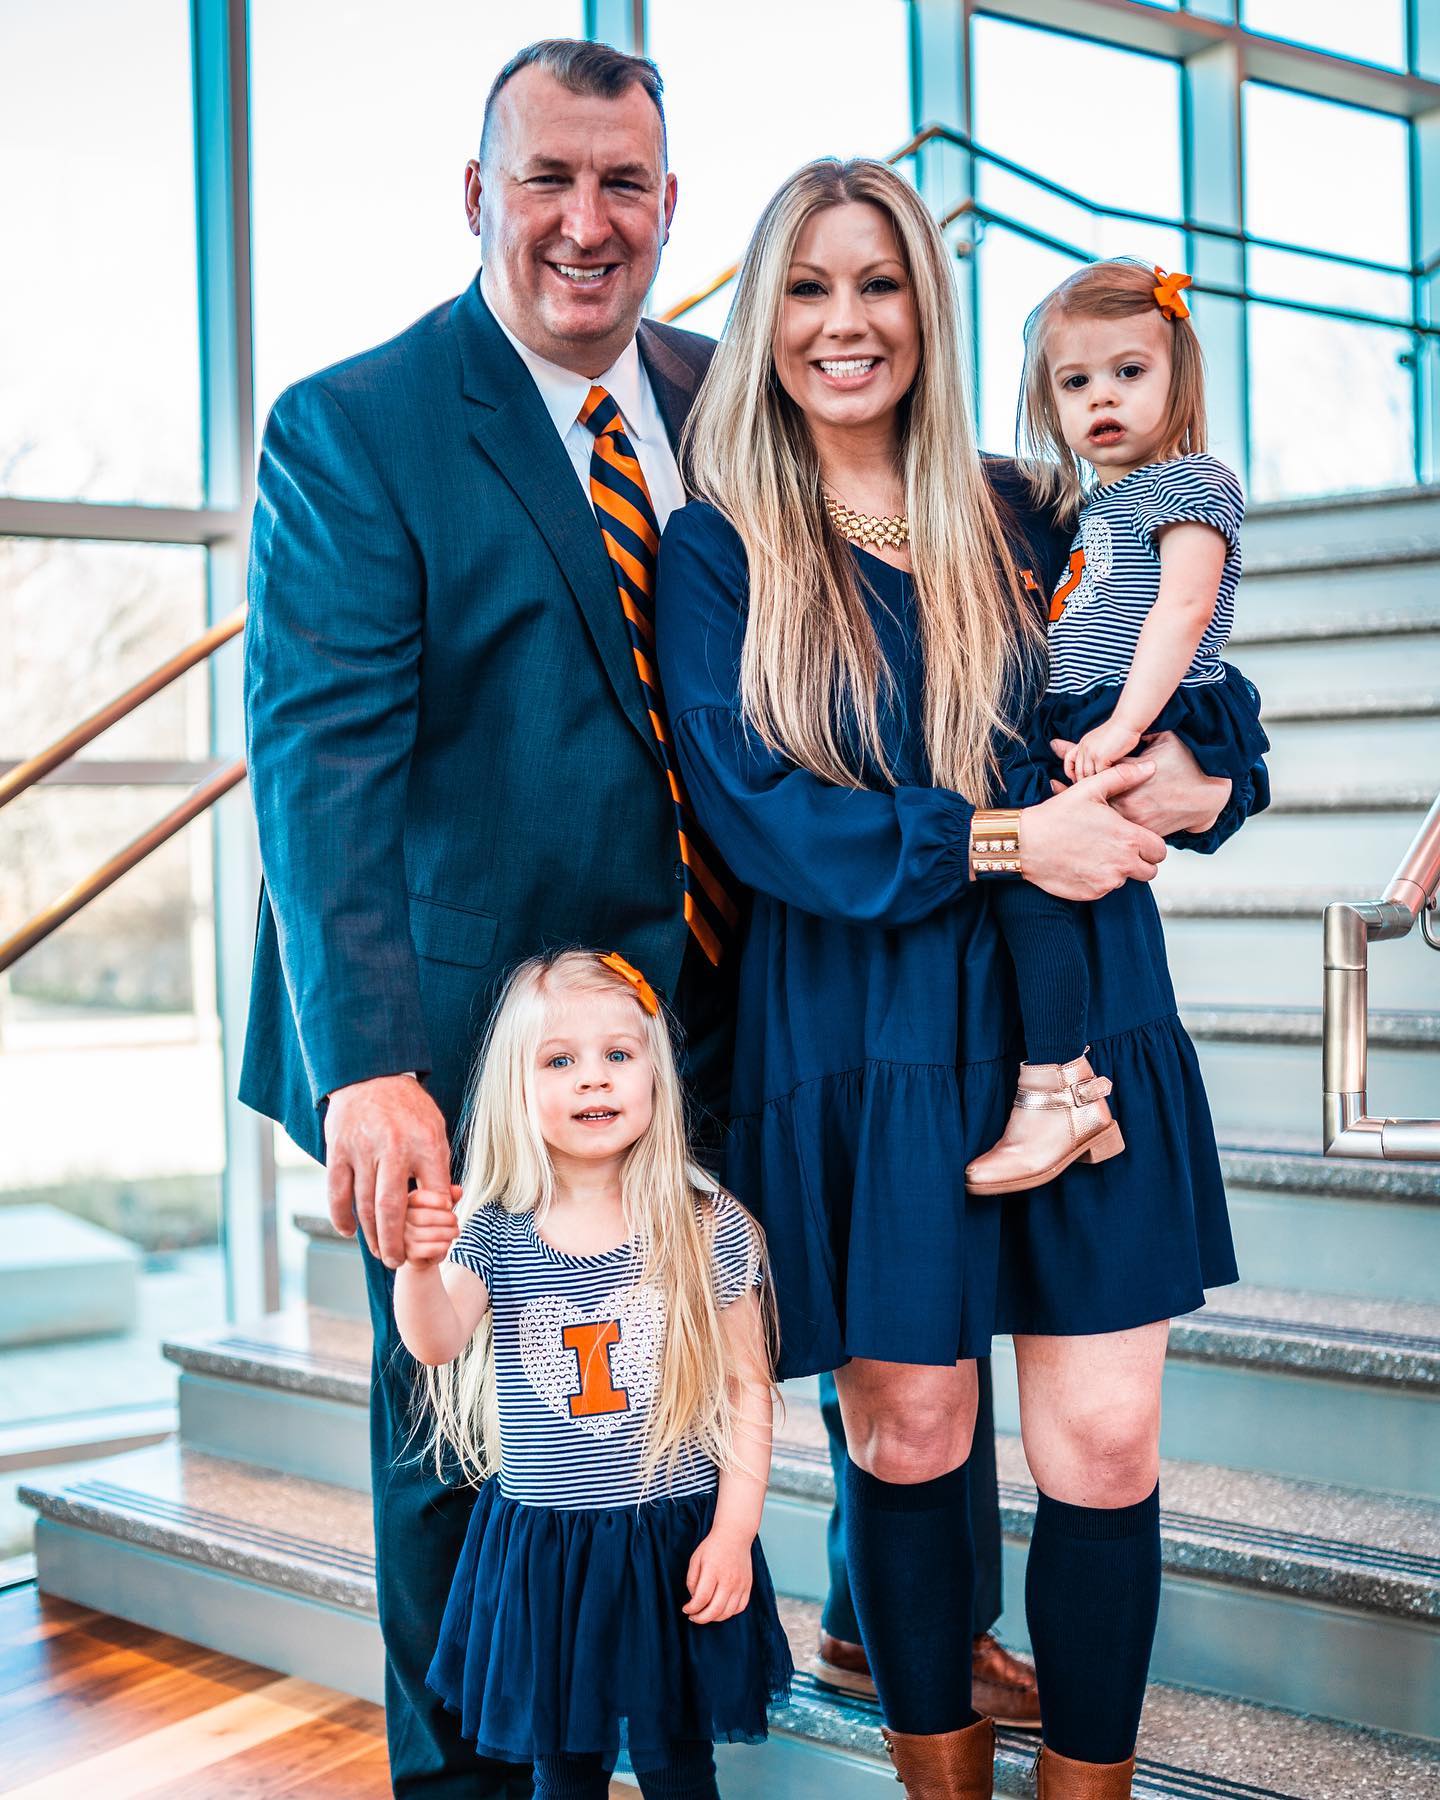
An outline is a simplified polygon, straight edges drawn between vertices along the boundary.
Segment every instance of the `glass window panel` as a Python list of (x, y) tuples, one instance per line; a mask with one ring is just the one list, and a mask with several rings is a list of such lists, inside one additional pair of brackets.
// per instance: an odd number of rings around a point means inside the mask
[[(0, 978), (0, 1267), (61, 1268), (83, 1251), (87, 1276), (42, 1288), (22, 1323), (12, 1314), (0, 1321), (0, 1425), (173, 1399), (175, 1370), (159, 1354), (164, 1337), (218, 1324), (225, 1314), (218, 1214), (223, 1157), (222, 1072), (215, 998), (211, 832), (207, 820), (188, 827)], [(16, 923), (148, 824), (180, 796), (180, 789), (40, 789), (23, 796), (0, 814), (0, 919)]]
[(40, 497), (195, 505), (201, 501), (199, 370), (189, 18), (187, 0), (73, 0), (52, 7), (0, 0), (0, 243), (25, 250), (8, 257), (0, 292), (0, 493)]
[(1248, 284), (1253, 292), (1273, 297), (1302, 299), (1316, 304), (1346, 308), (1403, 321), (1411, 319), (1414, 298), (1408, 277), (1388, 275), (1282, 251), (1253, 246), (1247, 253)]
[[(724, 266), (739, 259), (764, 203), (789, 172), (817, 156), (888, 155), (911, 135), (907, 6), (900, 0), (791, 0), (781, 8), (771, 0), (732, 0), (725, 10), (725, 30), (716, 33), (713, 13), (689, 0), (649, 0), (648, 43), (665, 79), (671, 160), (680, 188), (675, 223), (651, 300), (656, 313), (704, 287)], [(687, 328), (719, 332), (731, 298), (729, 289), (682, 320)]]
[(1249, 81), (1243, 87), (1244, 193), (1246, 227), (1256, 235), (1405, 268), (1410, 261), (1409, 128), (1403, 120)]
[(1251, 438), (1250, 498), (1257, 501), (1404, 485), (1415, 481), (1414, 390), (1409, 333), (1309, 316), (1258, 302), (1249, 308), (1249, 355)]
[[(1179, 63), (1050, 31), (983, 16), (975, 19), (972, 31), (974, 130), (979, 144), (1092, 201), (1168, 218), (1182, 215)], [(1124, 95), (1126, 126), (1123, 144), (1108, 132), (1075, 130), (1077, 94)], [(1001, 183), (1001, 172), (981, 166), (980, 197), (993, 204), (990, 183)], [(1026, 222), (1043, 223), (1045, 214), (1025, 212)], [(1030, 205), (1041, 207), (1040, 190), (1031, 189)], [(997, 184), (994, 191), (1012, 199), (1015, 192)], [(1136, 143), (1144, 144), (1144, 155), (1133, 154)]]
[[(205, 629), (206, 589), (205, 551), (191, 547), (0, 539), (0, 655), (12, 678), (0, 721), (0, 760), (19, 760), (31, 755), (147, 673)], [(209, 739), (209, 675), (202, 664), (105, 733), (82, 753), (87, 758), (180, 760), (206, 757)]]
[[(1246, 29), (1351, 58), (1395, 68), (1406, 67), (1405, 0), (1303, 0), (1243, 0), (1242, 22)], [(1427, 4), (1427, 0), (1414, 0), (1417, 5)]]
[[(978, 143), (1091, 201), (1172, 219), (1182, 215), (1179, 68), (1172, 62), (982, 15), (972, 31), (975, 127)], [(978, 254), (980, 435), (984, 448), (1012, 453), (1025, 317), (1049, 289), (1079, 264), (993, 223), (986, 226)], [(1185, 266), (1184, 238), (1177, 230), (1102, 216), (1084, 205), (1049, 194), (1022, 175), (980, 163), (977, 177), (978, 196), (995, 211), (1038, 229), (1089, 258), (1126, 254), (1169, 267)], [(1076, 134), (1071, 123), (1076, 91), (1122, 91), (1135, 135), (1144, 136), (1146, 156), (1120, 155), (1102, 134)], [(1023, 108), (1014, 103), (1017, 92), (1026, 95)]]
[(257, 409), (262, 418), (279, 390), (300, 376), (386, 339), (471, 282), (479, 264), (478, 244), (468, 230), (462, 203), (464, 165), (478, 147), (484, 100), (493, 76), (515, 51), (536, 38), (582, 34), (582, 0), (526, 0), (524, 7), (477, 6), (474, 0), (411, 0), (399, 31), (391, 0), (351, 0), (339, 26), (333, 0), (251, 0), (252, 171)]

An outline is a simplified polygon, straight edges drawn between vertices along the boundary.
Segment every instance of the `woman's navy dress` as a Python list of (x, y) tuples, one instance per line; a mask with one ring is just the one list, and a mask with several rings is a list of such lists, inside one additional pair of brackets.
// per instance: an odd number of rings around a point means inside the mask
[[(991, 1333), (1088, 1334), (1137, 1326), (1199, 1308), (1206, 1288), (1237, 1279), (1212, 1123), (1193, 1047), (1178, 1020), (1156, 905), (1147, 885), (1132, 883), (1080, 911), (1092, 979), (1091, 1038), (1124, 1110), (1127, 1153), (1099, 1166), (1073, 1165), (1057, 1182), (1017, 1196), (979, 1198), (965, 1194), (965, 1164), (998, 1139), (1012, 1103), (1019, 1059), (1013, 972), (983, 889), (968, 880), (969, 802), (930, 783), (920, 726), (922, 675), (910, 578), (857, 550), (870, 610), (897, 692), (881, 723), (897, 784), (850, 790), (827, 784), (762, 747), (741, 721), (738, 675), (749, 587), (740, 538), (714, 508), (695, 502), (673, 515), (662, 542), (657, 599), (659, 661), (683, 774), (697, 815), (754, 901), (742, 952), (727, 1184), (759, 1217), (768, 1235), (781, 1315), (783, 1376), (828, 1370), (855, 1356), (934, 1366), (989, 1352)], [(1016, 519), (1016, 552), (1048, 594), (1065, 544), (1025, 504), (1010, 464), (990, 465), (991, 478)], [(1232, 833), (1259, 798), (1264, 770), (1237, 786), (1213, 841)]]

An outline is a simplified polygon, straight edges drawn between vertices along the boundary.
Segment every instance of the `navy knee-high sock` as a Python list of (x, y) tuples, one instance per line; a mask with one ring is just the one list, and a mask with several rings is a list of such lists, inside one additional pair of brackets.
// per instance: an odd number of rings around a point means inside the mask
[(1038, 1681), (1044, 1743), (1060, 1755), (1085, 1762), (1112, 1763), (1127, 1760), (1135, 1748), (1158, 1612), (1161, 1574), (1158, 1486), (1146, 1500), (1115, 1509), (1084, 1507), (1057, 1501), (1041, 1491), (1026, 1572), (1026, 1610)]
[(886, 1723), (899, 1733), (930, 1735), (954, 1731), (972, 1723), (970, 1633), (974, 1574), (966, 1465), (923, 1483), (899, 1484), (882, 1481), (847, 1460), (845, 1504), (847, 1562), (856, 1613)]

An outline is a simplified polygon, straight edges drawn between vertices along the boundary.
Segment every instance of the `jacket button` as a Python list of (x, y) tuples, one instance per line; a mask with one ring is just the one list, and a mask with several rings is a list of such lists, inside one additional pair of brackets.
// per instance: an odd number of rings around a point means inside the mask
[(683, 883), (685, 876), (685, 866), (682, 860), (675, 860), (673, 871), (675, 881)]

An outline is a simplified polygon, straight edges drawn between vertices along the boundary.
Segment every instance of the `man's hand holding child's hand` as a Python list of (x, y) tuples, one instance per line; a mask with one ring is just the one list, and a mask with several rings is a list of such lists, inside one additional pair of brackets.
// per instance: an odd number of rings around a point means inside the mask
[(452, 1186), (449, 1197), (436, 1191), (417, 1188), (409, 1194), (404, 1226), (404, 1245), (405, 1263), (415, 1267), (433, 1267), (444, 1260), (459, 1231), (454, 1208), (462, 1193), (460, 1186)]
[(742, 1612), (748, 1604), (752, 1583), (752, 1536), (713, 1528), (693, 1553), (687, 1572), (687, 1586), (691, 1597), (681, 1610), (695, 1625), (719, 1622)]

